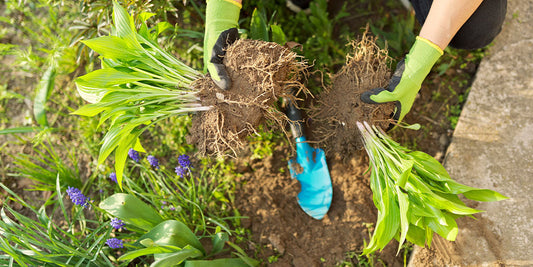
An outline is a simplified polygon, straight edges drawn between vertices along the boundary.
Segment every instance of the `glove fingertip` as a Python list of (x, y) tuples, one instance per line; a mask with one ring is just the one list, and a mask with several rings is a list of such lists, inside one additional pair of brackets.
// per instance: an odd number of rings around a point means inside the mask
[(379, 104), (379, 102), (377, 102), (371, 99), (371, 96), (377, 95), (378, 94), (385, 90), (384, 88), (375, 88), (368, 91), (363, 92), (360, 97), (361, 101), (362, 101), (368, 104)]
[(216, 85), (221, 89), (223, 90), (227, 90), (231, 88), (232, 83), (230, 79), (228, 78), (221, 78), (219, 81), (213, 80)]

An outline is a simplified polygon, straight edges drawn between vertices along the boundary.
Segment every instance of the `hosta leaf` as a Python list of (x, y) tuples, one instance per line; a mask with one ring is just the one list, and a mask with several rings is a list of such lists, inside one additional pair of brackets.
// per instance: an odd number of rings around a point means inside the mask
[(92, 39), (83, 41), (82, 42), (96, 52), (105, 58), (116, 60), (127, 61), (136, 59), (140, 56), (130, 44), (125, 40), (119, 37), (113, 36), (104, 36)]
[(436, 180), (443, 181), (451, 180), (450, 176), (441, 163), (431, 156), (423, 152), (419, 151), (414, 151), (407, 154), (411, 156), (415, 159), (416, 163), (414, 167), (417, 173), (427, 178)]
[(430, 194), (424, 194), (423, 197), (424, 201), (430, 205), (436, 208), (449, 211), (449, 212), (460, 215), (469, 215), (477, 213), (482, 211), (471, 208), (466, 206), (446, 199), (434, 193)]
[(151, 78), (150, 76), (139, 72), (134, 72), (126, 68), (114, 67), (116, 68), (109, 68), (96, 70), (87, 74), (76, 79), (76, 84), (81, 84), (85, 86), (99, 88), (108, 88), (138, 81), (146, 80)]
[(272, 24), (271, 27), (272, 37), (272, 41), (277, 43), (283, 46), (284, 45), (285, 45), (287, 41), (285, 40), (287, 39), (286, 36), (282, 30), (280, 26)]
[(435, 232), (450, 241), (455, 241), (455, 239), (458, 233), (458, 227), (455, 221), (455, 219), (448, 215), (449, 214), (444, 213), (444, 217), (446, 221), (446, 225), (444, 225), (440, 223), (434, 218), (425, 218), (428, 226)]
[(117, 1), (113, 1), (113, 24), (115, 28), (117, 37), (126, 37), (131, 36), (135, 34), (135, 27), (133, 19), (128, 13)]
[(71, 113), (71, 114), (75, 115), (86, 116), (91, 117), (96, 115), (100, 113), (106, 109), (106, 107), (103, 107), (97, 104), (89, 104), (83, 106), (77, 110)]
[(149, 238), (155, 243), (159, 245), (169, 245), (184, 248), (189, 245), (199, 250), (203, 253), (205, 251), (203, 247), (194, 234), (186, 225), (181, 222), (174, 220), (167, 220), (150, 229), (150, 231), (139, 238), (139, 241), (144, 239)]
[(422, 229), (416, 226), (411, 224), (408, 231), (406, 236), (406, 240), (417, 245), (421, 247), (424, 247), (426, 242), (426, 238), (425, 231)]
[(482, 201), (486, 202), (497, 201), (508, 199), (509, 198), (495, 191), (487, 189), (474, 189), (463, 193), (464, 196), (469, 199), (477, 201)]
[(410, 224), (408, 218), (409, 207), (409, 203), (407, 194), (402, 191), (399, 186), (395, 187), (397, 197), (398, 197), (399, 208), (400, 220), (400, 227), (401, 233), (399, 243), (398, 252), (398, 254), (400, 250), (402, 245), (405, 241), (409, 227)]
[(269, 39), (268, 32), (268, 28), (266, 22), (266, 20), (261, 12), (259, 12), (256, 7), (253, 12), (252, 15), (250, 27), (250, 38), (253, 39), (266, 41), (270, 41)]
[(365, 247), (363, 251), (363, 255), (366, 255), (384, 247), (391, 241), (397, 233), (399, 228), (400, 222), (400, 211), (398, 206), (394, 200), (389, 188), (385, 188), (383, 192), (383, 196), (382, 201), (384, 209), (382, 211), (378, 211), (378, 218), (376, 224), (376, 226), (369, 244)]
[(145, 230), (149, 230), (151, 229), (163, 221), (163, 220), (156, 210), (134, 196), (129, 194), (121, 193), (117, 193), (105, 199), (100, 203), (99, 207), (114, 216), (128, 223)]

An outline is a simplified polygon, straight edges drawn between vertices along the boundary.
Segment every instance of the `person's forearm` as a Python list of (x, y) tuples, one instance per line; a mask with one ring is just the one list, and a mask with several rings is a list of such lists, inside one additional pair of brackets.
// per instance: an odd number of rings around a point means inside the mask
[(433, 2), (428, 15), (426, 19), (419, 35), (420, 36), (432, 42), (444, 50), (446, 48), (457, 32), (479, 6), (483, 0), (435, 0)]

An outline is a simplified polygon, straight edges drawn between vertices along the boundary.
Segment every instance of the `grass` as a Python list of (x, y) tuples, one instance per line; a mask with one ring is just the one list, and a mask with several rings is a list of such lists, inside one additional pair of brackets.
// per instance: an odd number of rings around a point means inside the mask
[[(3, 188), (0, 192), (3, 202), (0, 224), (2, 234), (0, 264), (7, 265), (13, 258), (21, 265), (41, 265), (46, 261), (58, 264), (77, 263), (98, 266), (124, 266), (127, 262), (116, 260), (125, 253), (142, 247), (133, 244), (144, 233), (131, 224), (128, 231), (114, 231), (109, 226), (110, 215), (97, 204), (118, 192), (118, 188), (108, 177), (113, 170), (110, 160), (98, 165), (98, 155), (108, 122), (98, 128), (98, 118), (77, 117), (69, 115), (84, 103), (77, 94), (73, 79), (98, 68), (99, 60), (81, 41), (110, 34), (112, 18), (108, 0), (92, 0), (79, 2), (49, 1), (24, 1), (6, 0), (0, 10), (0, 71), (8, 74), (0, 83), (0, 180)], [(170, 117), (140, 135), (146, 142), (145, 151), (159, 159), (161, 166), (158, 170), (150, 167), (145, 154), (139, 163), (128, 160), (125, 167), (124, 192), (143, 200), (165, 220), (175, 220), (185, 224), (197, 238), (207, 240), (228, 239), (229, 243), (220, 252), (224, 255), (243, 259), (245, 254), (239, 247), (250, 243), (252, 231), (242, 226), (240, 213), (233, 206), (237, 174), (232, 162), (209, 159), (193, 159), (195, 168), (191, 174), (180, 179), (174, 172), (178, 155), (194, 153), (194, 147), (186, 143), (187, 128), (190, 124), (190, 117)], [(397, 60), (407, 51), (418, 27), (412, 15), (402, 9), (398, 1), (362, 1), (339, 6), (333, 11), (326, 7), (326, 0), (316, 0), (309, 15), (293, 13), (284, 7), (285, 0), (269, 1), (246, 1), (241, 14), (240, 28), (249, 29), (254, 8), (260, 12), (270, 27), (282, 29), (286, 40), (301, 43), (303, 48), (299, 53), (314, 64), (315, 69), (324, 72), (335, 72), (344, 64), (347, 40), (355, 38), (369, 21), (373, 33), (387, 39), (380, 45), (389, 47), (391, 55)], [(203, 29), (205, 7), (203, 2), (193, 1), (171, 3), (163, 0), (122, 2), (127, 10), (134, 13), (151, 12), (155, 14), (148, 23), (149, 27), (169, 24), (157, 39), (163, 50), (168, 51), (194, 69), (201, 69)], [(454, 128), (467, 94), (472, 73), (468, 70), (483, 57), (483, 50), (467, 52), (449, 49), (434, 70), (438, 83), (430, 85), (439, 88), (431, 97), (445, 117), (430, 118)], [(268, 157), (284, 137), (281, 133), (261, 131), (251, 142), (250, 150), (256, 160)], [(78, 187), (95, 201), (91, 211), (72, 205), (64, 193), (68, 186)], [(348, 252), (346, 266), (372, 266), (380, 261), (375, 255), (359, 256), (360, 252)], [(112, 250), (104, 241), (113, 236), (126, 240), (125, 249)], [(29, 203), (27, 190), (37, 190), (49, 193), (48, 197)], [(310, 75), (308, 83), (315, 94), (321, 90), (318, 76)], [(150, 264), (155, 259), (148, 254), (133, 260), (137, 265)], [(35, 182), (30, 188), (11, 187), (28, 178)], [(426, 139), (427, 135), (408, 140), (415, 146)], [(347, 21), (363, 21), (358, 28), (349, 28)], [(281, 255), (275, 254), (264, 261), (276, 262)], [(34, 235), (23, 232), (24, 228), (34, 229)], [(454, 70), (464, 70), (460, 76)]]

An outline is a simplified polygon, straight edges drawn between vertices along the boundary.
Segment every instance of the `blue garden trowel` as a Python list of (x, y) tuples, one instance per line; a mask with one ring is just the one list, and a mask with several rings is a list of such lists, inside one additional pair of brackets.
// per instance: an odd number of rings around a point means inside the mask
[(291, 100), (287, 99), (287, 105), (286, 114), (290, 120), (290, 125), (292, 134), (296, 141), (296, 159), (289, 159), (289, 169), (292, 178), (296, 178), (300, 182), (301, 190), (298, 195), (298, 202), (301, 208), (309, 215), (314, 218), (319, 220), (323, 218), (328, 211), (330, 207), (332, 199), (332, 185), (330, 176), (325, 157), (325, 152), (321, 149), (316, 149), (311, 147), (306, 141), (303, 130), (303, 123), (301, 113)]

